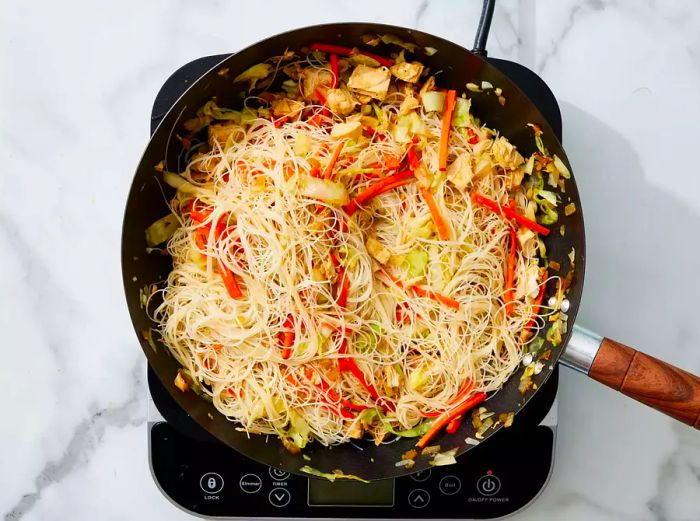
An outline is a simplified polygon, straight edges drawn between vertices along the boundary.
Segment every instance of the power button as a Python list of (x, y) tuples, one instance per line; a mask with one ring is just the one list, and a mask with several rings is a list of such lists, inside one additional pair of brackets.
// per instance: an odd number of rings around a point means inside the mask
[(489, 471), (488, 470), (487, 474), (481, 477), (477, 481), (476, 486), (477, 490), (481, 495), (486, 496), (492, 496), (499, 492), (501, 485), (500, 479)]

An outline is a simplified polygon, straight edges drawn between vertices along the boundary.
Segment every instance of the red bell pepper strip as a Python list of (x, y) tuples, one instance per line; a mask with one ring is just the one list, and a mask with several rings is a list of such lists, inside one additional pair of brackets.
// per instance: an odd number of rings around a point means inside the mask
[(338, 272), (338, 294), (336, 300), (336, 302), (340, 308), (345, 308), (347, 304), (349, 292), (349, 277), (346, 271), (343, 267), (339, 267)]
[(448, 424), (446, 428), (446, 432), (450, 434), (454, 434), (458, 430), (461, 425), (463, 418), (462, 414), (452, 419)]
[(356, 197), (343, 207), (347, 214), (351, 216), (356, 212), (359, 206), (377, 195), (381, 194), (388, 187), (397, 182), (413, 177), (413, 171), (409, 170), (405, 170), (381, 179), (371, 184), (362, 192), (356, 196)]
[[(319, 383), (315, 384), (317, 388), (318, 388), (327, 394), (330, 399), (341, 404), (342, 406), (352, 410), (359, 411), (367, 410), (370, 407), (366, 405), (356, 404), (347, 400), (341, 398), (335, 390), (330, 387), (321, 376)], [(307, 373), (307, 378), (311, 379), (313, 375), (312, 371), (311, 373)]]
[(414, 149), (413, 143), (411, 143), (407, 150), (407, 157), (409, 164), (414, 171), (420, 166), (420, 161)]
[(291, 348), (294, 342), (294, 337), (295, 335), (293, 330), (291, 330), (294, 326), (293, 322), (293, 318), (291, 314), (289, 314), (283, 325), (286, 330), (278, 334), (278, 340), (282, 347), (283, 347), (282, 356), (283, 359), (288, 359), (291, 355)]
[(290, 116), (288, 115), (284, 115), (277, 119), (273, 119), (273, 123), (275, 128), (280, 128), (283, 124), (289, 120)]
[(486, 393), (478, 392), (457, 406), (451, 409), (446, 411), (439, 416), (431, 426), (424, 436), (422, 436), (416, 444), (417, 447), (424, 448), (439, 432), (444, 427), (448, 424), (455, 418), (462, 415), (486, 399)]
[(547, 236), (550, 232), (550, 230), (520, 214), (513, 208), (507, 205), (503, 206), (498, 203), (475, 192), (472, 195), (472, 199), (475, 203), (479, 204), (508, 219), (514, 219), (517, 223), (542, 235)]
[(331, 71), (333, 75), (333, 79), (332, 81), (331, 88), (336, 89), (339, 83), (339, 67), (338, 58), (337, 54), (333, 53), (330, 56), (330, 63)]
[[(313, 51), (317, 51), (346, 56), (351, 56), (353, 53), (353, 48), (338, 45), (319, 43), (318, 42), (311, 44), (310, 49)], [(384, 66), (390, 67), (394, 64), (393, 60), (371, 53), (363, 51), (358, 49), (358, 54), (360, 54), (372, 58)]]
[(505, 278), (505, 287), (504, 298), (506, 306), (506, 314), (511, 315), (513, 311), (514, 289), (514, 282), (516, 258), (517, 239), (515, 229), (512, 225), (509, 230), (510, 246)]
[(232, 271), (219, 259), (217, 259), (219, 270), (225, 286), (229, 295), (235, 299), (242, 297), (242, 292), (238, 284)]
[(470, 128), (467, 128), (467, 132), (469, 137), (468, 142), (471, 144), (476, 144), (479, 142), (479, 138), (475, 132)]
[(441, 213), (432, 193), (429, 188), (421, 187), (421, 193), (430, 210), (434, 222), (441, 240), (450, 240), (450, 232), (448, 224)]
[(441, 171), (445, 171), (447, 167), (449, 136), (452, 124), (452, 119), (456, 101), (456, 90), (448, 90), (447, 93), (445, 107), (443, 115), (442, 126), (439, 145), (439, 168)]
[[(348, 356), (344, 356), (339, 359), (339, 369), (342, 371), (348, 371), (354, 375), (355, 377), (366, 390), (373, 400), (378, 401), (380, 400), (379, 394), (374, 386), (366, 380), (365, 375), (359, 367), (354, 359)], [(340, 354), (347, 355), (347, 339), (343, 339), (339, 352)], [(383, 405), (389, 410), (393, 412), (395, 409), (393, 405), (389, 402), (383, 401)]]

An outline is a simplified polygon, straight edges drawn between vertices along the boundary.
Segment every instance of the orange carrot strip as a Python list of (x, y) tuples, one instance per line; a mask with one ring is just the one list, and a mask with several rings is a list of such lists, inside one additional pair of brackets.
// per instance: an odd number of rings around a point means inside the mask
[(427, 188), (421, 186), (421, 193), (430, 210), (434, 222), (441, 240), (450, 240), (450, 235), (449, 226), (442, 215), (431, 191)]
[(454, 299), (445, 295), (438, 293), (428, 289), (423, 288), (419, 286), (412, 286), (411, 289), (417, 294), (422, 297), (427, 297), (431, 299), (441, 303), (453, 309), (459, 309), (460, 303)]
[(362, 204), (379, 194), (388, 187), (399, 181), (413, 177), (413, 171), (409, 170), (405, 170), (381, 179), (371, 184), (362, 192), (356, 196), (356, 197), (343, 207), (348, 215), (353, 215)]
[(242, 292), (239, 286), (233, 273), (221, 260), (217, 259), (219, 270), (225, 286), (230, 296), (235, 299), (242, 297)]
[(340, 141), (334, 150), (329, 162), (324, 171), (323, 176), (324, 179), (330, 179), (332, 176), (334, 166), (337, 161), (340, 154), (342, 150), (344, 145), (344, 141)]
[(452, 409), (444, 412), (441, 416), (437, 418), (428, 431), (416, 444), (417, 447), (424, 448), (430, 440), (434, 438), (439, 432), (444, 427), (456, 417), (460, 416), (486, 399), (486, 393), (480, 392), (476, 393), (468, 399)]
[[(470, 379), (466, 379), (464, 383), (460, 388), (454, 398), (453, 397), (447, 405), (454, 405), (459, 403), (465, 399), (469, 393), (473, 388), (473, 383)], [(440, 416), (439, 415), (443, 413), (439, 411), (433, 412), (421, 412), (422, 416), (427, 418)]]
[(452, 118), (456, 102), (456, 90), (447, 90), (446, 102), (442, 122), (442, 127), (439, 146), (439, 168), (441, 171), (445, 171), (447, 167), (448, 148), (450, 129), (451, 131)]
[(550, 230), (526, 217), (520, 214), (513, 208), (509, 205), (502, 206), (496, 201), (490, 199), (478, 193), (474, 192), (471, 197), (474, 202), (485, 207), (507, 219), (514, 219), (517, 223), (542, 235), (547, 236), (550, 232)]

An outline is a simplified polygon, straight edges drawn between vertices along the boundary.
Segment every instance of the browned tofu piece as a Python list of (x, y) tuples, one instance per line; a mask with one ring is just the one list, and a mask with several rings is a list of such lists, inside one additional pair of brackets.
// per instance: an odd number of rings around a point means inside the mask
[(302, 73), (302, 93), (305, 100), (320, 101), (316, 95), (316, 90), (319, 89), (325, 91), (332, 81), (332, 74), (329, 70), (306, 67)]
[(388, 68), (384, 67), (370, 67), (360, 63), (353, 71), (348, 82), (348, 88), (352, 91), (365, 96), (380, 100), (384, 100), (387, 94), (389, 87), (391, 78), (391, 74)]
[(327, 107), (333, 112), (340, 115), (345, 116), (350, 114), (354, 111), (355, 107), (358, 103), (351, 93), (343, 89), (329, 89), (326, 95)]
[(305, 107), (304, 103), (288, 98), (274, 99), (271, 104), (272, 108), (273, 115), (277, 117), (298, 113), (300, 111)]
[(394, 64), (390, 69), (390, 72), (398, 79), (411, 83), (415, 83), (419, 80), (424, 68), (422, 64), (418, 62), (403, 62)]

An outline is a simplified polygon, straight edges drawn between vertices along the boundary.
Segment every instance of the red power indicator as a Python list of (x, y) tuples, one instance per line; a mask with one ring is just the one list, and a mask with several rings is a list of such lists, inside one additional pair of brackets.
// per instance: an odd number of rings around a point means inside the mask
[(492, 470), (487, 470), (487, 475), (492, 475), (493, 471), (492, 473)]

